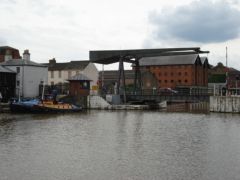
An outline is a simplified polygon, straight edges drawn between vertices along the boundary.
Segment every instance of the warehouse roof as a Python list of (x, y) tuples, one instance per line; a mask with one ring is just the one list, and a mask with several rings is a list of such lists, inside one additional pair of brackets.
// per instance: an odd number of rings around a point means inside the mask
[(161, 65), (182, 65), (195, 64), (195, 62), (199, 59), (200, 61), (199, 55), (197, 54), (192, 54), (188, 55), (183, 55), (169, 56), (165, 56), (149, 57), (145, 57), (140, 59), (139, 62), (140, 66), (144, 66)]

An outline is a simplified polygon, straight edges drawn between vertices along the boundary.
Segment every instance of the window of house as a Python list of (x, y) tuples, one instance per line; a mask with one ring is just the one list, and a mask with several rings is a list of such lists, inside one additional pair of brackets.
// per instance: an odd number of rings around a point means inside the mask
[(72, 75), (72, 72), (70, 71), (68, 71), (68, 77), (69, 79)]
[(60, 79), (62, 76), (62, 71), (58, 71), (58, 75)]
[(52, 87), (54, 84), (53, 80), (51, 83)]
[(51, 78), (54, 78), (54, 71), (51, 71)]
[(20, 67), (16, 67), (17, 74), (18, 73), (20, 73)]
[(16, 83), (17, 86), (20, 86), (20, 82), (19, 79)]

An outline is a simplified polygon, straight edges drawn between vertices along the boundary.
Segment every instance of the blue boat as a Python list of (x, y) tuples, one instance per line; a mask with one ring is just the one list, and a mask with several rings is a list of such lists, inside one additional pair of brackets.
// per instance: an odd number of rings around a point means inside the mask
[(82, 107), (77, 106), (72, 104), (54, 101), (55, 100), (45, 100), (33, 99), (29, 99), (31, 100), (26, 100), (14, 101), (10, 103), (10, 108), (11, 112), (28, 113), (36, 113), (53, 112), (78, 112), (82, 110)]

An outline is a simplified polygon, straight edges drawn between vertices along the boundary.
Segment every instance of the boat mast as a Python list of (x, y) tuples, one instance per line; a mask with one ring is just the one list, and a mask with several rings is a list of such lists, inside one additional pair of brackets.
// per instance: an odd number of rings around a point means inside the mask
[(228, 54), (227, 49), (228, 51), (227, 45), (226, 48), (226, 97), (228, 94)]
[(44, 96), (45, 84), (43, 80), (43, 82), (42, 95), (41, 99), (44, 100)]

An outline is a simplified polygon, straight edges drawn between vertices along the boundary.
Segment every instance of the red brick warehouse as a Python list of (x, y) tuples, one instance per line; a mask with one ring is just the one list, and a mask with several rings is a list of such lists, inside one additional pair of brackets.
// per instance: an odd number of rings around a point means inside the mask
[(209, 66), (207, 57), (201, 57), (195, 53), (190, 55), (184, 55), (168, 56), (148, 57), (140, 59), (140, 65), (142, 71), (147, 71), (151, 72), (154, 76), (157, 82), (158, 88), (174, 88), (182, 86), (192, 87), (191, 86), (207, 87), (208, 83), (208, 68)]

